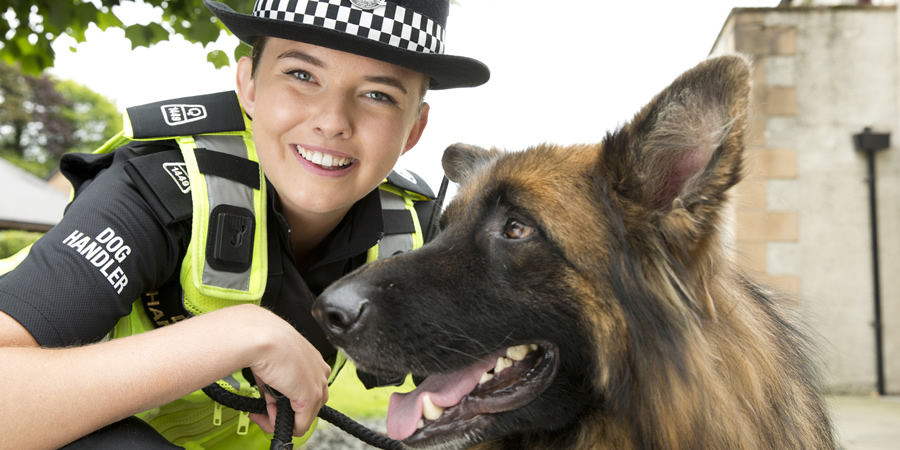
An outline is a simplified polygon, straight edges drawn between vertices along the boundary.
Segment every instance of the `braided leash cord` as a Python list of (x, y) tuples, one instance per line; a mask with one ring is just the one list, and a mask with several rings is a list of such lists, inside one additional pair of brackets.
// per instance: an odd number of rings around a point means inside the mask
[[(318, 417), (334, 425), (343, 431), (372, 446), (386, 450), (400, 450), (404, 448), (402, 443), (377, 433), (336, 410), (328, 406), (323, 406), (318, 413)], [(270, 389), (273, 396), (277, 398), (277, 411), (275, 429), (270, 450), (293, 449), (292, 438), (294, 413), (290, 405), (290, 400)], [(266, 413), (266, 405), (263, 399), (245, 397), (230, 392), (214, 383), (201, 389), (213, 400), (230, 408), (253, 413)]]

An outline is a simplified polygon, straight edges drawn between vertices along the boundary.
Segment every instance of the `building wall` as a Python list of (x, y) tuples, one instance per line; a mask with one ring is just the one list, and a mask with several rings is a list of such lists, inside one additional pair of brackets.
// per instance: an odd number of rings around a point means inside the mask
[[(852, 135), (870, 126), (875, 132), (888, 132), (898, 142), (898, 14), (894, 6), (735, 9), (724, 26), (710, 54), (740, 52), (752, 58), (754, 69), (748, 136), (748, 177), (737, 189), (733, 229), (737, 258), (762, 280), (798, 296), (805, 316), (822, 338), (827, 387), (831, 392), (864, 393), (876, 391), (873, 269), (866, 155), (854, 150)], [(876, 154), (882, 314), (886, 392), (900, 394), (900, 148), (893, 148)]]

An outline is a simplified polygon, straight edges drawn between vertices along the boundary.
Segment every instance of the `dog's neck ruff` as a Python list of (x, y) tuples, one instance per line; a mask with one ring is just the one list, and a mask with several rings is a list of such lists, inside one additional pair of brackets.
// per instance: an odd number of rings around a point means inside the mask
[(284, 20), (307, 25), (315, 25), (362, 38), (384, 43), (400, 49), (423, 53), (444, 54), (445, 29), (437, 22), (426, 16), (385, 0), (369, 1), (354, 0), (349, 3), (341, 0), (257, 0), (252, 12), (257, 17), (280, 20)]

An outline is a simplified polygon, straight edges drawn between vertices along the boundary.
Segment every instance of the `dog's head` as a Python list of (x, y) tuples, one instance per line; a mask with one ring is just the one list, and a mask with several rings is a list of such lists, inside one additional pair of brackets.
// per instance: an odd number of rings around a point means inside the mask
[(490, 151), (464, 145), (451, 146), (443, 156), (444, 171), (461, 188), (441, 217), (441, 235), (421, 249), (367, 265), (326, 290), (312, 310), (328, 337), (364, 371), (384, 375), (413, 374), (424, 379), (413, 393), (392, 397), (388, 418), (389, 435), (415, 448), (458, 448), (497, 438), (512, 439), (512, 446), (542, 445), (571, 446), (584, 437), (579, 424), (615, 415), (645, 383), (667, 383), (667, 368), (654, 366), (653, 358), (670, 361), (682, 351), (678, 328), (692, 314), (714, 314), (696, 293), (704, 290), (694, 282), (715, 243), (726, 190), (739, 180), (744, 118), (749, 92), (749, 66), (743, 58), (732, 56), (708, 60), (682, 75), (622, 128), (606, 135), (601, 144), (565, 147), (542, 145), (520, 152)]

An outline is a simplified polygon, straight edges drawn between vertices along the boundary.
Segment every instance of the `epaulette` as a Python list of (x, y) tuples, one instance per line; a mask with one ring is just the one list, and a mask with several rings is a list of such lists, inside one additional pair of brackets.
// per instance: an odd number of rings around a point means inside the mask
[(154, 139), (199, 134), (206, 134), (244, 131), (244, 121), (242, 111), (237, 97), (232, 90), (218, 93), (201, 95), (161, 101), (133, 107), (126, 108), (125, 126), (130, 129), (132, 139)]
[(421, 195), (429, 199), (434, 199), (435, 195), (428, 185), (419, 175), (401, 168), (395, 168), (387, 177), (388, 183), (401, 189)]
[(187, 169), (180, 150), (174, 149), (156, 152), (130, 159), (126, 164), (124, 168), (138, 190), (162, 223), (168, 225), (176, 222), (190, 219), (193, 211), (190, 193), (190, 181), (187, 174)]

